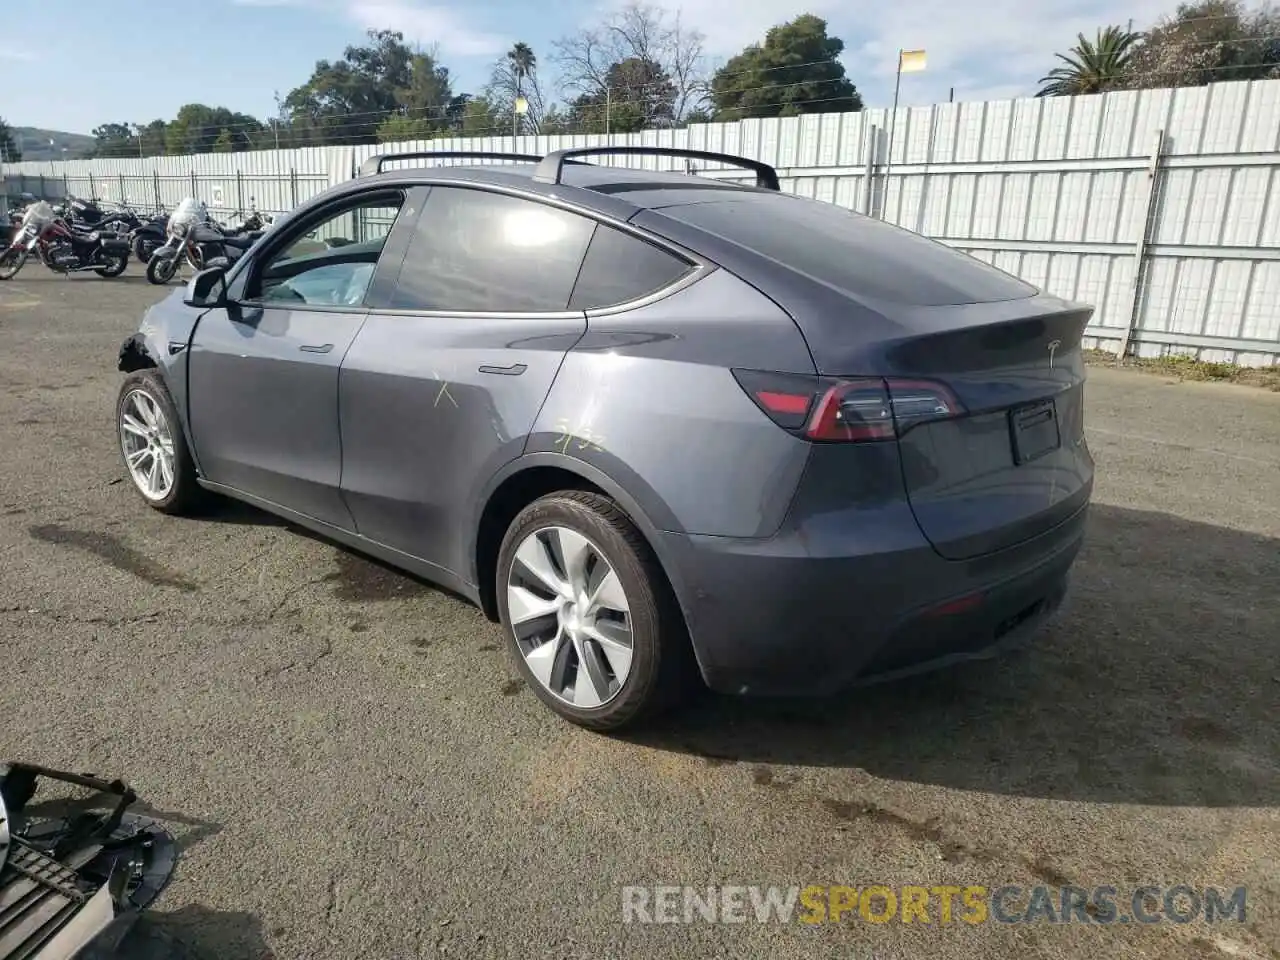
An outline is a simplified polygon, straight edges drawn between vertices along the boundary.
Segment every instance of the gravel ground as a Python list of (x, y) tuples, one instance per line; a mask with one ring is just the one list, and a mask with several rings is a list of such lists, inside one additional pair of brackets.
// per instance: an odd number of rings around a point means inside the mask
[[(116, 347), (161, 293), (133, 268), (122, 280), (59, 279), (32, 266), (0, 293), (0, 639), (0, 756), (125, 777), (179, 835), (183, 859), (144, 929), (199, 957), (868, 957), (1280, 957), (1280, 395), (1238, 386), (1185, 383), (1127, 370), (1091, 369), (1087, 424), (1099, 471), (1091, 527), (1066, 608), (1033, 648), (1014, 657), (814, 703), (758, 703), (709, 698), (655, 730), (626, 740), (589, 734), (555, 720), (515, 678), (496, 628), (456, 598), (236, 505), (200, 521), (167, 518), (147, 509), (125, 481), (112, 436)], [(1246, 923), (1125, 925), (889, 924), (622, 924), (621, 886), (659, 884), (1021, 884), (1248, 886)]]

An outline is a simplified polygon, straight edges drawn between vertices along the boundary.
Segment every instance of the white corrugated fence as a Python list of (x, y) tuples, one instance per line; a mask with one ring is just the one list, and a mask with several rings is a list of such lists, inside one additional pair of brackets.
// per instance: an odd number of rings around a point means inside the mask
[[(264, 211), (283, 211), (352, 175), (359, 162), (380, 151), (464, 149), (545, 153), (562, 147), (615, 143), (707, 149), (764, 160), (776, 166), (786, 190), (884, 218), (978, 256), (1053, 293), (1096, 305), (1089, 345), (1147, 355), (1174, 352), (1254, 366), (1280, 363), (1280, 79), (1075, 97), (944, 104), (896, 111), (879, 110), (709, 124), (607, 137), (586, 135), (504, 137), (169, 157), (5, 164), (5, 192), (93, 196), (169, 205), (196, 193), (219, 214), (247, 209), (251, 199)], [(654, 169), (687, 169), (683, 159), (621, 157), (611, 162)], [(697, 163), (700, 175), (740, 178), (742, 173)]]

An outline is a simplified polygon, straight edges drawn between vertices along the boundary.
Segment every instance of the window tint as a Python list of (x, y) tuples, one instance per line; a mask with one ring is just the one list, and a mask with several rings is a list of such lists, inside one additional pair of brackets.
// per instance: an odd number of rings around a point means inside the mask
[(432, 187), (408, 249), (391, 304), (393, 308), (469, 312), (546, 312), (566, 310), (595, 222), (544, 204), (480, 190), (448, 187)]
[(572, 309), (583, 310), (614, 305), (637, 299), (668, 286), (692, 269), (692, 265), (653, 244), (618, 230), (600, 224), (593, 236), (569, 305)]
[(833, 204), (776, 194), (754, 193), (735, 199), (666, 207), (661, 213), (729, 240), (851, 294), (922, 306), (974, 303), (1016, 299), (1035, 295), (1035, 288), (998, 269), (937, 242), (879, 220), (857, 215)]
[(295, 237), (261, 267), (249, 296), (273, 304), (341, 305), (354, 306), (363, 302), (385, 240), (396, 220), (403, 197), (390, 201), (385, 193), (375, 198), (340, 210)]

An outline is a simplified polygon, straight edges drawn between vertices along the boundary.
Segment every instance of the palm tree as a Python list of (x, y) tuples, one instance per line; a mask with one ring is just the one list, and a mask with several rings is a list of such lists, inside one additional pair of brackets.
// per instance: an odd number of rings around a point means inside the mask
[(1090, 41), (1082, 34), (1078, 34), (1078, 43), (1066, 54), (1055, 54), (1064, 63), (1039, 80), (1043, 85), (1036, 96), (1058, 96), (1096, 93), (1121, 86), (1140, 35), (1116, 26), (1098, 30), (1095, 41)]
[[(516, 42), (506, 56), (508, 62), (515, 79), (515, 99), (517, 102), (522, 95), (522, 81), (531, 75), (536, 67), (536, 57), (530, 46), (523, 42)], [(515, 112), (515, 105), (513, 101), (513, 135), (518, 131), (519, 113)]]

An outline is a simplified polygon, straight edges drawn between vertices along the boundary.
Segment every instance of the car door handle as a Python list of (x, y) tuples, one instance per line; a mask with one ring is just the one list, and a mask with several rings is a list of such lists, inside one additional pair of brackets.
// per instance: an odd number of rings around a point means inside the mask
[(334, 345), (330, 343), (319, 345), (302, 345), (298, 348), (304, 352), (326, 354), (332, 350)]
[(478, 372), (490, 374), (513, 376), (517, 376), (523, 373), (528, 367), (522, 363), (515, 363), (508, 366), (486, 365), (481, 365)]

